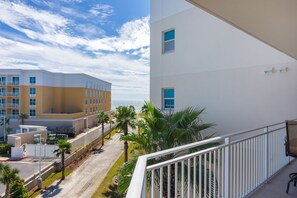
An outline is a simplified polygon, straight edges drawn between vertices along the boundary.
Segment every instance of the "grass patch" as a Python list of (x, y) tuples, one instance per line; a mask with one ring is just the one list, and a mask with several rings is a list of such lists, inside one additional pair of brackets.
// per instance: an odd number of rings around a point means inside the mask
[[(34, 198), (40, 194), (42, 190), (47, 188), (55, 182), (55, 181), (60, 179), (62, 174), (63, 173), (59, 172), (57, 173), (53, 173), (46, 179), (42, 182), (43, 189), (32, 191), (28, 192), (28, 197), (30, 198)], [(70, 170), (65, 170), (65, 176), (66, 176), (70, 175), (72, 171)]]
[[(92, 196), (92, 198), (99, 198), (108, 197), (102, 194), (106, 192), (109, 191), (110, 191), (110, 186), (114, 186), (113, 181), (112, 182), (113, 177), (117, 175), (118, 174), (118, 170), (123, 166), (124, 162), (124, 152), (123, 152), (118, 159), (111, 168), (108, 172), (106, 176), (100, 185)], [(131, 151), (132, 153), (135, 147), (135, 144), (130, 144), (128, 149), (128, 153), (131, 154)], [(110, 197), (112, 197), (111, 195)]]
[(108, 140), (112, 138), (108, 138), (111, 137), (117, 133), (118, 129), (113, 129), (111, 133), (109, 134), (111, 135), (107, 134), (104, 139), (104, 140)]

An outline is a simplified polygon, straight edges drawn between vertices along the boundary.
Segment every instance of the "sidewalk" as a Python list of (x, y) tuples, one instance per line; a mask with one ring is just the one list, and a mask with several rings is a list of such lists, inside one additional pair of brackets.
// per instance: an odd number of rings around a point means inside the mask
[(123, 142), (120, 141), (121, 134), (115, 134), (110, 140), (106, 141), (103, 147), (103, 152), (96, 154), (92, 154), (89, 159), (88, 159), (62, 182), (57, 181), (46, 190), (42, 194), (38, 196), (39, 198), (50, 197), (54, 197), (61, 198), (68, 197), (77, 198), (82, 197), (86, 198), (91, 197), (98, 187), (106, 175), (111, 166), (114, 164), (123, 151)]

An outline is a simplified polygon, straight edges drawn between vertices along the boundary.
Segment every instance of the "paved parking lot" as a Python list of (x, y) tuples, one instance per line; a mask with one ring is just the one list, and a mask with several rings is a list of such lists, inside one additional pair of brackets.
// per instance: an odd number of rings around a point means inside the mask
[[(15, 162), (1, 162), (10, 165), (10, 167), (18, 169), (20, 171), (19, 176), (24, 179), (26, 179), (30, 177), (35, 174), (38, 174), (39, 168), (39, 161), (37, 160), (32, 159), (28, 159), (24, 160)], [(41, 162), (41, 168), (43, 168), (47, 166), (52, 163), (51, 160), (45, 160)], [(5, 192), (5, 187), (4, 185), (0, 185), (0, 195)]]

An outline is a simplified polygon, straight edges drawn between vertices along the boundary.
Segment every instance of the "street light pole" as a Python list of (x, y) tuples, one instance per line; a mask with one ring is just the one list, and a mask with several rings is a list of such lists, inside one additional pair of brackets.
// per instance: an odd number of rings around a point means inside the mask
[(41, 149), (42, 151), (41, 142), (41, 136), (42, 138), (41, 134), (37, 134), (34, 136), (39, 136), (39, 145), (40, 149), (39, 158), (39, 172), (38, 185), (38, 189), (42, 189), (42, 184), (41, 169)]
[(4, 126), (3, 124), (4, 128), (4, 142), (6, 142), (6, 116), (5, 115), (3, 116)]

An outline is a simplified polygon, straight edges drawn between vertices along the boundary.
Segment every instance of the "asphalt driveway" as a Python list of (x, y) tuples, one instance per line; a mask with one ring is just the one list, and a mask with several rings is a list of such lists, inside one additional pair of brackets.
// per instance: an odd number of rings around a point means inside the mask
[[(35, 174), (37, 175), (39, 170), (39, 162), (25, 161), (18, 161), (16, 162), (3, 162), (1, 163), (8, 164), (9, 164), (10, 167), (18, 169), (20, 171), (19, 176), (25, 180)], [(41, 162), (41, 168), (43, 168), (47, 166), (53, 162), (46, 161), (42, 161), (44, 162)], [(5, 187), (4, 185), (0, 185), (0, 195), (5, 192)]]

